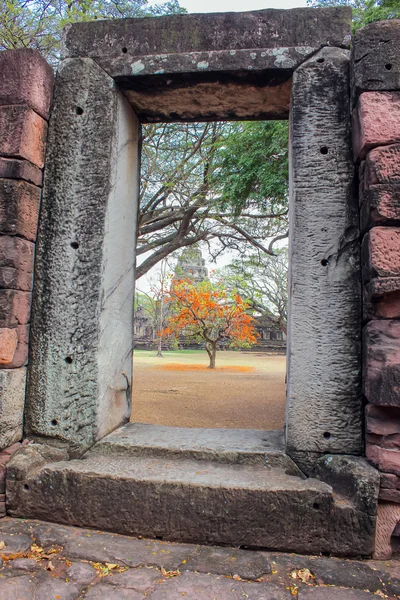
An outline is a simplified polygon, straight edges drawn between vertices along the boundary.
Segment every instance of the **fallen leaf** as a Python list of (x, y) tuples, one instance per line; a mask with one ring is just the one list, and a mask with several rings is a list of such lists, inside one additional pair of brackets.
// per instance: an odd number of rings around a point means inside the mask
[(172, 571), (174, 570), (168, 571), (166, 571), (162, 566), (161, 568), (161, 572), (163, 576), (164, 577), (168, 578), (177, 577), (181, 575), (181, 572), (178, 570)]
[(5, 542), (4, 541), (0, 541), (0, 550), (4, 549), (6, 546)]
[(310, 579), (314, 579), (315, 577), (308, 568), (304, 568), (303, 569), (297, 570), (291, 572), (291, 577), (294, 579), (299, 579), (303, 583), (307, 583)]
[(112, 570), (118, 567), (119, 566), (118, 564), (110, 563), (105, 563), (106, 567), (111, 570)]
[(234, 574), (232, 578), (236, 581), (242, 581), (242, 579), (238, 574)]
[(46, 568), (50, 571), (54, 571), (55, 569), (55, 568), (51, 561), (49, 560)]

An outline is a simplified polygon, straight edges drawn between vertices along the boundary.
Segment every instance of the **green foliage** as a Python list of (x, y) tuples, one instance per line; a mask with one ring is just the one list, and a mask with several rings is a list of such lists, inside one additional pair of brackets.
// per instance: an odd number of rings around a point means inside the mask
[(0, 50), (23, 48), (33, 48), (39, 50), (51, 64), (56, 64), (59, 59), (62, 29), (67, 24), (79, 21), (89, 21), (99, 19), (109, 19), (131, 17), (155, 16), (186, 11), (179, 7), (178, 0), (170, 0), (162, 4), (150, 5), (148, 0), (73, 0), (69, 1), (61, 0), (0, 0)]
[(353, 10), (353, 32), (369, 23), (396, 18), (400, 18), (400, 4), (399, 0), (307, 0), (308, 4), (315, 7), (344, 6), (350, 6)]
[(259, 210), (266, 212), (280, 212), (287, 207), (288, 197), (288, 122), (276, 121), (266, 122), (241, 122), (230, 125), (230, 135), (221, 141), (218, 156), (220, 162), (217, 178), (221, 187), (221, 197), (220, 204), (224, 210), (228, 206), (233, 208), (235, 215), (239, 215), (242, 211), (256, 205)]

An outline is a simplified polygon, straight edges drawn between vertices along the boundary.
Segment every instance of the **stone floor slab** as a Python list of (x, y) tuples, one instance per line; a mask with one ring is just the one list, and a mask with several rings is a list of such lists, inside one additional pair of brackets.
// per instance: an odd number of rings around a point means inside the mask
[(144, 600), (144, 597), (142, 593), (139, 593), (129, 589), (113, 588), (108, 585), (102, 584), (98, 584), (88, 590), (84, 597), (87, 600)]
[(155, 568), (148, 568), (130, 569), (122, 573), (120, 573), (104, 579), (104, 583), (109, 585), (128, 589), (143, 593), (148, 592), (154, 589), (158, 581), (162, 579), (160, 571)]
[(298, 600), (373, 600), (371, 599), (377, 600), (378, 596), (372, 593), (359, 590), (355, 590), (339, 588), (322, 587), (318, 588), (310, 588), (303, 590), (301, 590), (298, 596)]
[(261, 553), (222, 547), (215, 547), (199, 546), (189, 559), (185, 564), (185, 569), (206, 573), (214, 573), (232, 576), (237, 575), (244, 579), (253, 580), (257, 579), (266, 574), (271, 573), (271, 564), (267, 556)]

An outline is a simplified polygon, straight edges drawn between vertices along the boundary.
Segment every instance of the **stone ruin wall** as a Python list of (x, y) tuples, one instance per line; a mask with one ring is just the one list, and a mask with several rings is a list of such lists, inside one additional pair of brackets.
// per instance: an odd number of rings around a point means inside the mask
[[(389, 557), (391, 552), (390, 543), (396, 545), (396, 527), (400, 519), (400, 51), (400, 21), (373, 23), (357, 33), (353, 45), (352, 92), (353, 100), (353, 134), (354, 156), (359, 182), (360, 218), (362, 234), (362, 271), (364, 298), (363, 361), (363, 390), (366, 401), (366, 457), (381, 473), (376, 552), (378, 557)], [(0, 52), (0, 367), (0, 514), (5, 514), (4, 470), (7, 460), (22, 442), (22, 430), (35, 245), (47, 133), (54, 77), (52, 70), (37, 52), (30, 50)]]
[(21, 444), (23, 436), (23, 417), (28, 354), (29, 330), (35, 249), (46, 146), (47, 131), (52, 97), (54, 77), (53, 70), (38, 52), (28, 49), (0, 52), (0, 516), (6, 515), (5, 496), (5, 465)]

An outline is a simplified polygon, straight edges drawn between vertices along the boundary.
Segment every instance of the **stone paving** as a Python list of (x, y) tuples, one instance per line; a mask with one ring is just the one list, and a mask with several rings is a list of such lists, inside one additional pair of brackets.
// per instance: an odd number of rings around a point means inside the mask
[(0, 570), (0, 600), (183, 600), (287, 600), (295, 598), (302, 600), (364, 600), (380, 598), (400, 598), (400, 561), (361, 561), (257, 551), (233, 548), (191, 545), (137, 538), (31, 520), (6, 518), (0, 521), (0, 553), (2, 562)]

